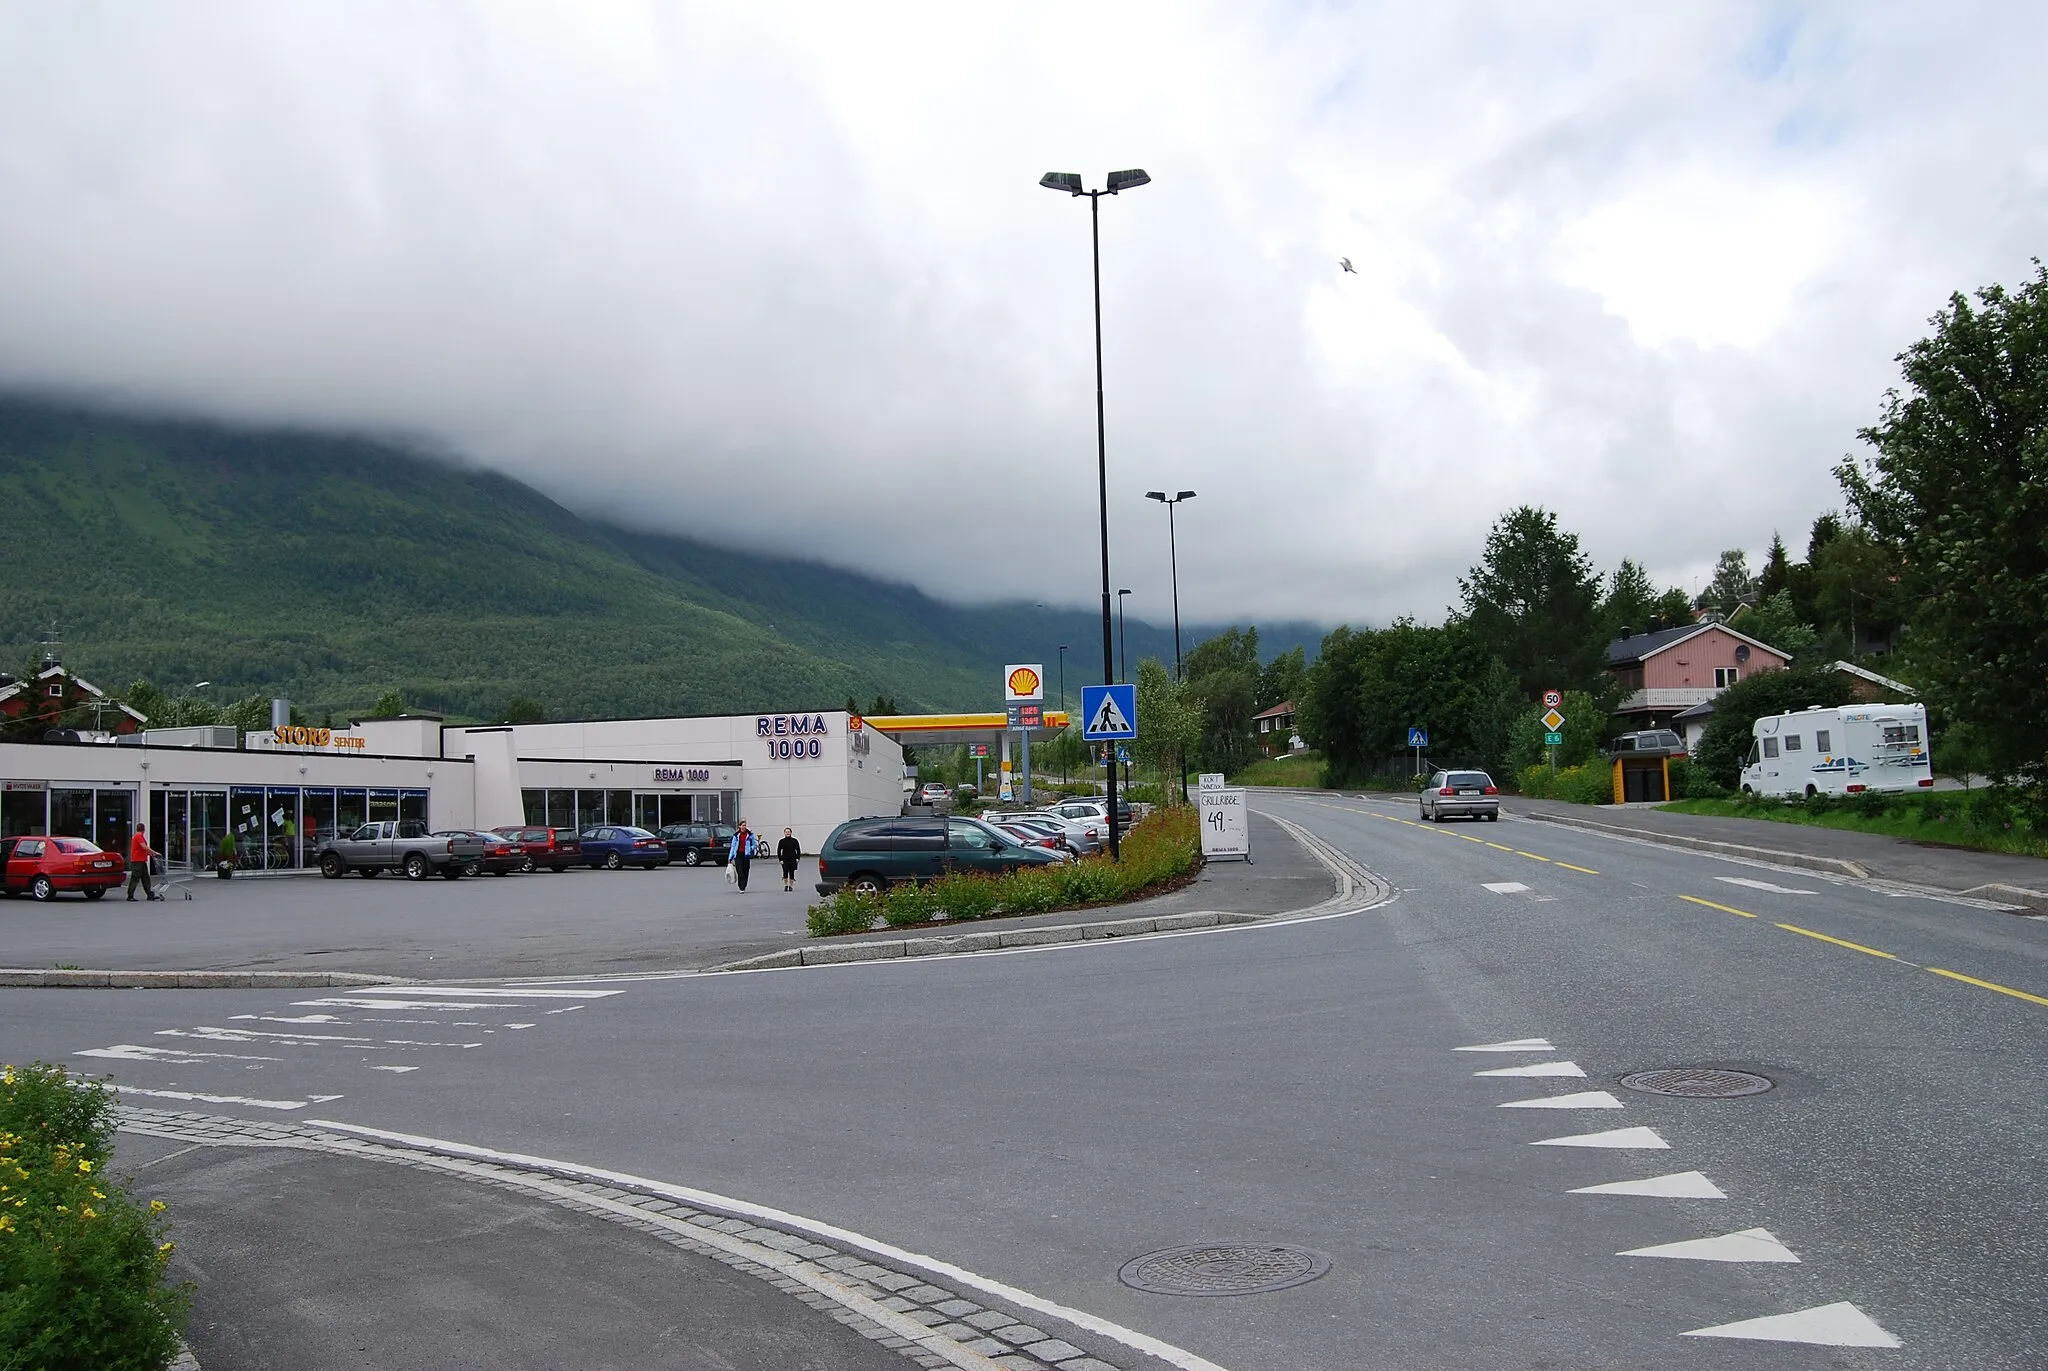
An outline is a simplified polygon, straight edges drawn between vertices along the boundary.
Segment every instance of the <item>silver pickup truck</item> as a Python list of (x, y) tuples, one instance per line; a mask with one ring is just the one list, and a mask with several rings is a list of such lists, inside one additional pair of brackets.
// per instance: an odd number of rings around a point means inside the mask
[(362, 825), (346, 836), (331, 838), (320, 848), (318, 864), (323, 875), (333, 880), (353, 871), (365, 877), (376, 877), (386, 870), (402, 871), (408, 879), (422, 880), (434, 873), (451, 880), (460, 877), (466, 864), (484, 857), (485, 843), (476, 836), (435, 836), (428, 833), (426, 825), (418, 821), (380, 821)]

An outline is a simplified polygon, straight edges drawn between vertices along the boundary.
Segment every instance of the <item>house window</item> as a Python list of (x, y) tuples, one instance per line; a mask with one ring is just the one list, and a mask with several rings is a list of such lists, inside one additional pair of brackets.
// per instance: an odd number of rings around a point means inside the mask
[(1774, 738), (1762, 738), (1763, 754), (1765, 758), (1777, 758), (1779, 754), (1778, 740)]
[(1802, 741), (1799, 735), (1787, 735), (1783, 741), (1784, 749), (1787, 754), (1802, 751)]
[(1816, 750), (1825, 754), (1831, 752), (1831, 732), (1827, 730), (1816, 730)]
[(64, 689), (61, 683), (52, 683), (46, 689), (46, 694), (51, 698), (62, 698), (64, 693)]
[(1715, 685), (1717, 689), (1724, 689), (1736, 683), (1740, 674), (1740, 669), (1733, 667), (1716, 667), (1715, 672)]

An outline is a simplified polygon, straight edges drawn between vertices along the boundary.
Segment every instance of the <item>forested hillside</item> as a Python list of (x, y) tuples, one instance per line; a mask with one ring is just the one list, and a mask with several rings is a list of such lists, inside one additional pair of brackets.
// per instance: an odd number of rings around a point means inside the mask
[[(495, 718), (517, 697), (538, 701), (553, 718), (825, 707), (889, 694), (904, 708), (992, 708), (1003, 661), (1046, 660), (1066, 641), (1074, 688), (1099, 664), (1099, 621), (1084, 611), (950, 606), (911, 588), (813, 563), (742, 553), (683, 538), (630, 532), (584, 519), (519, 483), (364, 440), (127, 419), (15, 401), (0, 403), (0, 669), (20, 671), (55, 629), (66, 663), (109, 690), (142, 675), (172, 692), (203, 679), (217, 698), (257, 692), (290, 695), (309, 716), (365, 710), (392, 688), (413, 705), (473, 718)], [(1131, 658), (1171, 654), (1171, 632), (1130, 620)], [(1318, 634), (1317, 630), (1268, 631), (1277, 648)]]

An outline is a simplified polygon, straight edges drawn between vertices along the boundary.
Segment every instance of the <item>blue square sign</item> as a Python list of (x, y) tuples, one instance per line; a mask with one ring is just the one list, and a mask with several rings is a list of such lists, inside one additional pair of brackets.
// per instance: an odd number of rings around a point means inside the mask
[(1082, 713), (1084, 738), (1090, 740), (1133, 739), (1137, 736), (1136, 688), (1134, 684), (1086, 685), (1082, 689)]

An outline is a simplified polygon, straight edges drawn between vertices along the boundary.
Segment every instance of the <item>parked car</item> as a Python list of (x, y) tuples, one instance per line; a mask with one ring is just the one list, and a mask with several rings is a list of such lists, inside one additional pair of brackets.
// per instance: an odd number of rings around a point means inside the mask
[(1012, 820), (993, 825), (998, 829), (1025, 846), (1040, 847), (1065, 851), (1066, 844), (1063, 830), (1031, 822)]
[(1023, 820), (1052, 826), (1060, 832), (1064, 846), (1077, 855), (1089, 855), (1101, 850), (1107, 842), (1107, 819), (1093, 814), (1080, 818), (1069, 817), (1054, 809), (1015, 812), (1003, 815), (999, 821)]
[(626, 825), (600, 825), (585, 829), (578, 840), (581, 860), (594, 867), (617, 870), (626, 865), (638, 865), (649, 871), (670, 862), (666, 841), (648, 830)]
[[(1102, 820), (1106, 826), (1108, 807), (1107, 801), (1098, 799), (1071, 799), (1049, 807), (1049, 811), (1074, 820), (1092, 816)], [(1127, 831), (1135, 821), (1135, 814), (1128, 801), (1118, 798), (1119, 832)]]
[(523, 844), (500, 833), (462, 830), (437, 831), (433, 836), (454, 838), (468, 837), (477, 839), (483, 846), (481, 853), (463, 864), (462, 874), (472, 876), (486, 872), (501, 876), (516, 870), (526, 869), (526, 859)]
[(1438, 770), (1420, 796), (1420, 817), (1439, 823), (1450, 817), (1463, 817), (1496, 821), (1499, 817), (1499, 791), (1486, 772), (1473, 770)]
[(576, 832), (571, 829), (527, 826), (504, 826), (492, 831), (497, 835), (517, 842), (522, 849), (522, 862), (519, 869), (530, 873), (544, 867), (556, 873), (565, 872), (569, 865), (580, 859)]
[(722, 824), (674, 824), (657, 829), (657, 835), (663, 839), (672, 860), (691, 867), (706, 863), (722, 865), (727, 861), (735, 829), (731, 826)]
[(466, 832), (460, 836), (435, 836), (427, 832), (423, 821), (374, 821), (360, 826), (347, 835), (331, 837), (321, 846), (318, 864), (323, 876), (336, 879), (351, 871), (366, 877), (376, 877), (386, 870), (399, 870), (410, 880), (423, 880), (434, 873), (452, 880), (461, 876), (469, 861), (483, 855), (484, 839)]
[(953, 802), (953, 793), (950, 787), (944, 783), (935, 781), (926, 783), (911, 795), (909, 803), (915, 807), (950, 807)]
[(1686, 744), (1676, 731), (1668, 729), (1652, 729), (1621, 734), (1614, 741), (1609, 751), (1613, 753), (1644, 753), (1682, 757), (1686, 755)]
[(896, 883), (926, 881), (956, 871), (1005, 872), (1028, 866), (1052, 865), (1065, 860), (1063, 855), (1045, 848), (1024, 846), (990, 825), (969, 818), (903, 817), (848, 820), (836, 827), (819, 852), (817, 891), (829, 896), (843, 886), (876, 893)]
[(38, 901), (48, 901), (61, 892), (75, 891), (96, 902), (110, 889), (120, 885), (126, 876), (127, 864), (118, 854), (105, 851), (87, 839), (61, 836), (21, 836), (0, 841), (0, 890), (10, 896), (24, 893)]

